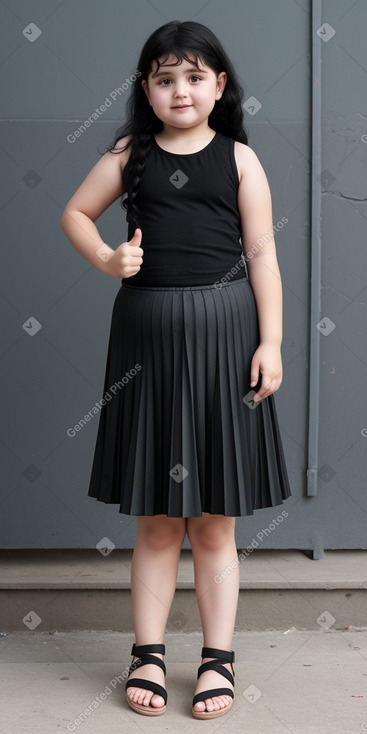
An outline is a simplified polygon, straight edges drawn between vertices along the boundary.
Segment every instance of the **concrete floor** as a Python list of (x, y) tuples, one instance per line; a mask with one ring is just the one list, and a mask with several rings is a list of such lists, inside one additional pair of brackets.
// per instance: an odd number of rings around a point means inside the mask
[(301, 631), (292, 628), (288, 631), (235, 632), (233, 643), (235, 654), (235, 700), (229, 715), (207, 722), (196, 720), (191, 716), (191, 705), (202, 642), (201, 633), (179, 634), (165, 634), (168, 702), (165, 715), (154, 718), (137, 715), (124, 702), (124, 684), (131, 659), (130, 652), (134, 635), (111, 631), (41, 632), (37, 630), (11, 633), (0, 637), (0, 666), (2, 702), (1, 719), (1, 734), (55, 734), (61, 732), (76, 731), (91, 734), (131, 734), (171, 732), (203, 732), (267, 734), (357, 734), (367, 730), (367, 629), (361, 629)]

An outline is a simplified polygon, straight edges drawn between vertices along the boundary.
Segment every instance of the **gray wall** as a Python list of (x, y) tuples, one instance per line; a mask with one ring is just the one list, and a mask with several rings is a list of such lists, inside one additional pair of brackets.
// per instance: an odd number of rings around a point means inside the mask
[[(118, 547), (133, 547), (137, 520), (120, 514), (116, 505), (109, 506), (87, 497), (98, 416), (71, 439), (66, 432), (101, 398), (111, 312), (120, 283), (95, 270), (73, 249), (60, 228), (60, 217), (66, 202), (92, 167), (122, 121), (127, 92), (121, 93), (81, 136), (70, 143), (67, 138), (135, 71), (141, 47), (152, 30), (172, 19), (204, 22), (218, 35), (232, 59), (245, 88), (245, 98), (255, 97), (262, 105), (255, 114), (245, 113), (250, 142), (265, 168), (272, 191), (274, 224), (286, 216), (288, 223), (276, 235), (278, 258), (282, 275), (284, 299), (283, 382), (275, 397), (293, 495), (287, 503), (288, 516), (259, 543), (260, 548), (310, 548), (318, 558), (324, 548), (362, 548), (366, 543), (366, 317), (366, 43), (367, 4), (362, 0), (328, 0), (321, 3), (320, 18), (336, 31), (332, 38), (324, 25), (320, 38), (311, 22), (312, 4), (309, 0), (223, 0), (172, 2), (165, 0), (127, 2), (84, 0), (72, 3), (9, 1), (0, 5), (2, 37), (0, 61), (2, 206), (2, 299), (4, 334), (2, 342), (2, 417), (1, 548), (92, 548), (106, 536)], [(279, 506), (236, 521), (238, 547), (249, 546), (283, 509)], [(114, 246), (127, 239), (125, 216), (117, 202), (96, 223), (103, 238)], [(312, 85), (321, 83), (321, 122), (312, 125)], [(311, 265), (317, 257), (317, 224), (321, 222), (320, 279), (311, 283)], [(310, 384), (311, 350), (316, 344), (320, 351), (315, 368), (320, 380)], [(314, 80), (311, 63), (316, 51), (321, 51), (320, 78)], [(326, 316), (336, 325), (328, 335), (315, 325)], [(312, 467), (316, 477), (312, 496), (307, 496), (307, 477)], [(321, 294), (320, 313), (311, 308), (311, 292)], [(311, 148), (321, 132), (321, 159)], [(42, 327), (31, 337), (30, 319), (36, 319)], [(310, 456), (310, 437), (317, 436), (316, 452)], [(41, 30), (39, 37), (28, 29), (31, 22)], [(322, 175), (313, 179), (318, 164)], [(314, 215), (321, 203), (321, 218)]]

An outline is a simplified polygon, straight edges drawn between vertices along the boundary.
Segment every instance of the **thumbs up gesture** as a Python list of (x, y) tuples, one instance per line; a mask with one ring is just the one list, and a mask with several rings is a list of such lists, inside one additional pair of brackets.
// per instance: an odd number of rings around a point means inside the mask
[(134, 275), (139, 271), (143, 261), (143, 250), (140, 246), (142, 238), (142, 229), (136, 228), (133, 237), (128, 241), (123, 243), (117, 247), (112, 258), (111, 257), (106, 265), (107, 274), (116, 278), (128, 278)]

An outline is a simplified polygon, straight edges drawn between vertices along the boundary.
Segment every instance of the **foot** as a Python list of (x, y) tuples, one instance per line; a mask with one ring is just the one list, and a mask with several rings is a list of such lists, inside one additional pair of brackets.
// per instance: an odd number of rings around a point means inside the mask
[[(234, 689), (230, 682), (218, 673), (216, 671), (208, 670), (201, 674), (198, 680), (194, 695), (206, 690), (217, 688), (227, 687), (233, 690)], [(221, 695), (211, 698), (205, 699), (205, 701), (199, 701), (194, 706), (194, 711), (201, 712), (209, 711), (210, 712), (225, 708), (229, 705), (232, 699), (229, 695)], [(227, 668), (232, 675), (233, 673), (231, 663), (223, 663), (223, 667)], [(214, 658), (202, 658), (202, 663), (203, 663), (216, 659)]]
[[(148, 707), (150, 706), (157, 708), (164, 706), (165, 704), (163, 697), (153, 693), (151, 690), (131, 686), (126, 691), (126, 695), (134, 702)], [(151, 664), (147, 664), (143, 666), (139, 666), (131, 672), (128, 679), (129, 681), (135, 678), (144, 678), (160, 685), (165, 686), (164, 673), (157, 665)], [(149, 653), (163, 660), (164, 655), (157, 653)], [(139, 657), (133, 657), (133, 663), (139, 659)]]

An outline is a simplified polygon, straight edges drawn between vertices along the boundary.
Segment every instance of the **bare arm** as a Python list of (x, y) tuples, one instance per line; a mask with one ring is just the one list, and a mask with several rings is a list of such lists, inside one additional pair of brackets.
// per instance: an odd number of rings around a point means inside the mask
[[(118, 153), (106, 152), (95, 165), (68, 202), (61, 217), (61, 227), (75, 249), (89, 262), (99, 270), (113, 277), (128, 277), (136, 273), (140, 268), (143, 251), (139, 246), (141, 239), (141, 234), (133, 237), (134, 250), (129, 249), (129, 243), (124, 243), (115, 250), (104, 243), (94, 222), (108, 207), (126, 191), (123, 180), (123, 170), (128, 158), (128, 150)], [(117, 144), (116, 149), (121, 148), (127, 142), (125, 138)]]
[(266, 175), (254, 151), (248, 148), (245, 155), (240, 155), (239, 162), (243, 164), (242, 173), (238, 195), (238, 203), (241, 216), (244, 249), (250, 280), (255, 296), (259, 319), (260, 339), (262, 343), (266, 342), (280, 345), (282, 340), (282, 292), (280, 272), (277, 260), (275, 243), (272, 231), (273, 225), (271, 195)]
[(273, 232), (271, 193), (265, 172), (253, 149), (236, 142), (236, 159), (241, 172), (238, 194), (238, 204), (241, 217), (243, 247), (250, 279), (256, 302), (258, 316), (260, 337), (259, 351), (255, 354), (251, 374), (251, 385), (257, 383), (259, 369), (262, 374), (262, 389), (257, 392), (261, 398), (266, 397), (280, 387), (282, 379), (282, 369), (280, 351), (282, 339), (282, 287)]

